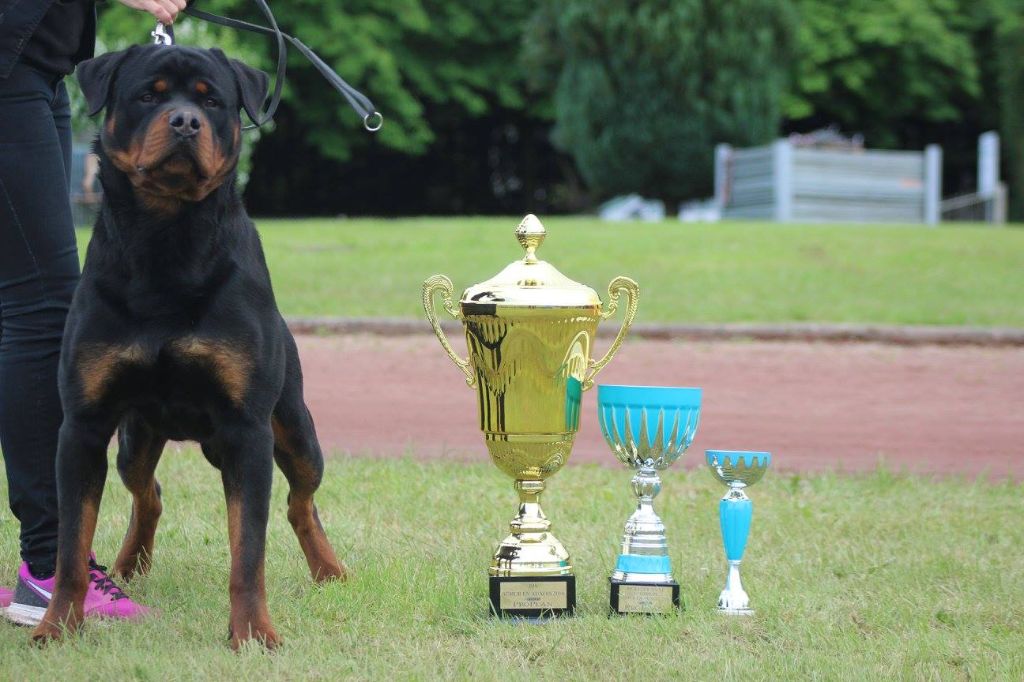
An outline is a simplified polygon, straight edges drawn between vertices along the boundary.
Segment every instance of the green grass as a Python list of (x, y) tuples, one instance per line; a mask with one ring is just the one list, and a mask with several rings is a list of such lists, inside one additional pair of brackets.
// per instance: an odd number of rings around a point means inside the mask
[[(670, 617), (614, 619), (606, 616), (607, 576), (630, 504), (627, 471), (593, 466), (570, 467), (553, 478), (544, 504), (559, 536), (574, 555), (579, 587), (579, 617), (540, 626), (499, 623), (485, 615), (487, 561), (515, 506), (510, 483), (489, 464), (425, 463), (339, 457), (330, 460), (319, 503), (329, 535), (356, 575), (348, 584), (314, 588), (284, 515), (285, 485), (276, 478), (268, 550), (267, 579), (271, 614), (286, 645), (272, 656), (253, 648), (233, 655), (226, 644), (228, 555), (223, 497), (217, 475), (193, 449), (168, 450), (159, 472), (166, 494), (153, 572), (130, 586), (131, 595), (163, 611), (159, 617), (138, 625), (89, 626), (77, 637), (41, 650), (29, 646), (27, 630), (0, 625), (1, 679), (128, 679), (544, 679), (1024, 679), (1024, 519), (1021, 484), (922, 479), (888, 474), (803, 477), (770, 473), (752, 492), (756, 516), (744, 567), (745, 582), (759, 612), (753, 619), (731, 619), (712, 612), (725, 572), (715, 508), (722, 491), (706, 471), (669, 470), (658, 505), (669, 530), (673, 559), (687, 609)], [(130, 500), (111, 473), (95, 545), (101, 558), (113, 557), (126, 526)], [(6, 508), (0, 510), (0, 562), (9, 581), (16, 560), (15, 523)]]
[[(608, 282), (619, 273), (633, 276), (642, 286), (639, 322), (830, 322), (1002, 326), (1024, 326), (1024, 230), (1015, 228), (778, 225), (769, 223), (682, 224), (674, 221), (658, 224), (611, 224), (588, 218), (552, 218), (545, 221), (550, 234), (540, 253), (568, 276), (594, 288), (603, 296)], [(434, 273), (448, 273), (458, 291), (493, 275), (522, 252), (512, 236), (515, 217), (388, 220), (258, 220), (282, 311), (291, 315), (383, 316), (421, 318), (420, 289), (423, 279)]]

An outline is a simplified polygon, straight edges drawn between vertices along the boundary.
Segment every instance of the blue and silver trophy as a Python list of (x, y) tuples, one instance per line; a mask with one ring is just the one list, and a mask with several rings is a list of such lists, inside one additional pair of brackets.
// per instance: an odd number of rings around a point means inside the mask
[(610, 606), (615, 613), (667, 613), (679, 605), (679, 583), (673, 578), (664, 525), (653, 509), (653, 498), (660, 492), (661, 482), (658, 472), (675, 462), (692, 443), (698, 424), (703, 390), (694, 388), (598, 385), (599, 422), (603, 435), (619, 460), (637, 471), (632, 480), (632, 488), (638, 502), (636, 510), (626, 523), (620, 552), (611, 578)]
[(721, 528), (727, 561), (729, 566), (726, 584), (718, 600), (718, 612), (731, 615), (749, 615), (753, 613), (748, 596), (741, 583), (739, 568), (748, 539), (752, 515), (752, 502), (745, 492), (745, 488), (751, 486), (762, 478), (770, 463), (771, 455), (767, 452), (706, 450), (707, 464), (717, 479), (729, 487), (728, 493), (720, 500), (719, 509)]

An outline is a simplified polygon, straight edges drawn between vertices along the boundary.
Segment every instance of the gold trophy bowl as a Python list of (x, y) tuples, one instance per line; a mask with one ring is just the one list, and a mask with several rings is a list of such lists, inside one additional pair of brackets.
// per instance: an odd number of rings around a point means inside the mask
[[(432, 276), (423, 283), (423, 303), (428, 318), (447, 355), (464, 372), (468, 386), (477, 388), (480, 425), (493, 464), (514, 479), (520, 501), (518, 514), (510, 523), (510, 534), (501, 542), (490, 563), (491, 609), (496, 615), (536, 618), (573, 613), (575, 606), (575, 583), (570, 555), (552, 532), (538, 501), (547, 480), (567, 462), (579, 427), (581, 396), (619, 348), (635, 316), (639, 290), (634, 280), (619, 276), (610, 283), (607, 310), (594, 290), (567, 278), (535, 255), (547, 232), (535, 215), (527, 215), (516, 230), (516, 238), (527, 253), (489, 280), (466, 289), (456, 309), (451, 281), (443, 275)], [(599, 360), (592, 359), (592, 347), (599, 322), (614, 315), (623, 291), (628, 299), (623, 324), (607, 353)], [(464, 360), (457, 355), (442, 330), (433, 302), (438, 292), (445, 310), (464, 324), (469, 357)]]

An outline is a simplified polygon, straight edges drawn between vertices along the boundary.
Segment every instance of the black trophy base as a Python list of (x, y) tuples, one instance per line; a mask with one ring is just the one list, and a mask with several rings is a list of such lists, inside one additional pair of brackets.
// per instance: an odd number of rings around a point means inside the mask
[(576, 604), (575, 575), (565, 576), (545, 576), (509, 577), (490, 576), (490, 614), (503, 618), (517, 618), (540, 621), (556, 617), (573, 615)]
[(669, 613), (677, 609), (680, 604), (680, 588), (678, 582), (666, 583), (627, 582), (610, 578), (610, 606), (613, 613), (620, 614), (660, 614)]

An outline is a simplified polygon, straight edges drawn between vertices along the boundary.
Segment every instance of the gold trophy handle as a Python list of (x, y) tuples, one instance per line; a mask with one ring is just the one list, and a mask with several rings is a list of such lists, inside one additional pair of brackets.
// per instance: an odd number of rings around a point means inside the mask
[(450, 344), (439, 322), (434, 306), (434, 293), (440, 291), (442, 295), (442, 303), (445, 310), (457, 320), (460, 316), (452, 301), (453, 285), (449, 278), (443, 275), (434, 275), (426, 280), (423, 285), (423, 305), (428, 319), (443, 348), (449, 357), (462, 371), (466, 378), (467, 385), (471, 387), (475, 384), (476, 378), (468, 361), (460, 358)]
[(614, 315), (618, 307), (620, 293), (624, 291), (628, 298), (628, 303), (621, 328), (605, 355), (599, 360), (591, 360), (587, 376), (584, 381), (582, 389), (587, 390), (592, 387), (596, 376), (612, 359), (620, 347), (635, 318), (638, 306), (639, 286), (633, 279), (623, 276), (618, 276), (608, 285), (609, 299), (607, 308), (601, 315), (602, 320), (607, 320)]

